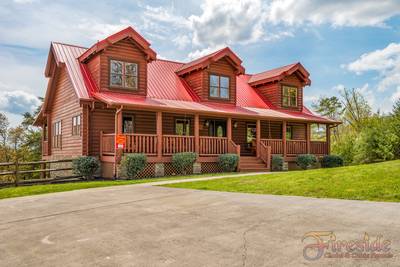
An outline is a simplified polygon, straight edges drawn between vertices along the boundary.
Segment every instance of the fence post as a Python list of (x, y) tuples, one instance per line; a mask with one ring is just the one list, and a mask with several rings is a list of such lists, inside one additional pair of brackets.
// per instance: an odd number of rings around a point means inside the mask
[(18, 175), (19, 170), (18, 157), (15, 162), (15, 166), (14, 177), (15, 181), (14, 181), (15, 183), (16, 188), (18, 185), (19, 173)]

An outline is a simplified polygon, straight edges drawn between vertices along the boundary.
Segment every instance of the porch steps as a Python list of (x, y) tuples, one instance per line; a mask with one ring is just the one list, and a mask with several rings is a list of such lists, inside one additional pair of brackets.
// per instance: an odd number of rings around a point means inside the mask
[(264, 162), (260, 159), (256, 157), (252, 156), (241, 156), (240, 159), (240, 171), (243, 172), (265, 172), (269, 171)]

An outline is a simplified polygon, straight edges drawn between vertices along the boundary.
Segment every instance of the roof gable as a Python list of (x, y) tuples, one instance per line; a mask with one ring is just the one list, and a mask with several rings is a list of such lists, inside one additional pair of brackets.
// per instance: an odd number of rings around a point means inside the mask
[(281, 81), (285, 77), (290, 75), (294, 73), (297, 73), (299, 77), (305, 85), (310, 85), (311, 81), (309, 78), (309, 74), (307, 70), (303, 67), (301, 63), (297, 62), (292, 64), (277, 68), (263, 72), (252, 75), (248, 82), (251, 86), (255, 86), (266, 83), (270, 82)]
[(205, 68), (212, 63), (217, 61), (225, 57), (228, 61), (236, 70), (237, 74), (245, 74), (245, 68), (241, 65), (242, 61), (228, 46), (224, 48), (216, 51), (212, 53), (182, 65), (182, 66), (175, 71), (179, 75), (183, 75), (192, 71)]
[(126, 28), (98, 42), (88, 49), (81, 55), (79, 57), (80, 62), (84, 62), (94, 55), (98, 53), (103, 50), (109, 46), (114, 44), (122, 40), (127, 38), (135, 42), (139, 48), (144, 52), (148, 61), (156, 60), (156, 52), (150, 48), (150, 43), (131, 27)]

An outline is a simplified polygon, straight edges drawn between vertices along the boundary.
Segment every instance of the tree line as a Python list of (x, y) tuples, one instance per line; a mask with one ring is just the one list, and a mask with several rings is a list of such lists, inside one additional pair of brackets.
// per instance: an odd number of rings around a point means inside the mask
[(342, 121), (342, 124), (333, 129), (331, 139), (332, 149), (332, 153), (341, 156), (346, 164), (354, 164), (369, 163), (396, 159), (400, 159), (400, 98), (396, 101), (390, 113), (385, 114), (378, 111), (374, 112), (365, 97), (359, 90), (351, 89), (344, 89), (341, 94), (341, 99), (335, 96), (329, 97), (322, 97), (312, 105), (314, 111), (329, 118)]

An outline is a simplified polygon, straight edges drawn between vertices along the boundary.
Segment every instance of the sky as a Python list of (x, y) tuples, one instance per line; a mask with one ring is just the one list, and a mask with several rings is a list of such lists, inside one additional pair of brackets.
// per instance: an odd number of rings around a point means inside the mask
[(400, 0), (338, 0), (334, 1), (316, 0), (219, 0), (131, 1), (93, 1), (1, 0), (0, 8), (0, 111), (8, 116), (13, 126), (21, 122), (21, 113), (34, 110), (39, 103), (38, 96), (44, 96), (48, 80), (43, 76), (51, 40), (89, 47), (97, 41), (128, 26), (132, 26), (148, 40), (160, 58), (186, 62), (228, 45), (242, 60), (247, 73), (255, 73), (300, 61), (310, 73), (312, 82), (310, 87), (305, 88), (305, 104), (309, 106), (323, 96), (339, 96), (343, 88), (355, 88), (363, 94), (375, 111), (390, 112), (395, 100), (400, 98)]

